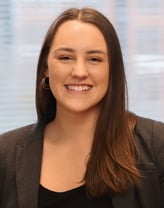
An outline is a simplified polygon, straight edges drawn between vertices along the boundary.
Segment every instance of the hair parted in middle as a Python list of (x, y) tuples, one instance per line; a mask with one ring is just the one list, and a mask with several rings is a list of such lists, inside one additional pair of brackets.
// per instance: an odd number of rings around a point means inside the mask
[(136, 166), (136, 158), (135, 156), (137, 151), (134, 139), (133, 138), (133, 131), (135, 124), (135, 116), (127, 111), (127, 93), (126, 80), (123, 61), (120, 44), (115, 30), (110, 21), (102, 14), (96, 10), (89, 8), (78, 9), (74, 7), (63, 12), (51, 25), (45, 37), (38, 61), (37, 72), (36, 95), (36, 106), (38, 118), (38, 121), (44, 120), (47, 123), (54, 119), (56, 114), (56, 100), (50, 90), (43, 89), (41, 83), (47, 68), (47, 59), (51, 46), (59, 27), (67, 21), (74, 20), (80, 21), (84, 23), (89, 23), (97, 27), (101, 32), (105, 40), (107, 47), (110, 73), (109, 74), (109, 84), (107, 92), (101, 103), (101, 107), (95, 131), (92, 149), (89, 158), (87, 165), (87, 169), (84, 178), (88, 192), (91, 196), (96, 197), (104, 196), (110, 194), (122, 193), (128, 190), (131, 186), (139, 184), (140, 178), (140, 173)]

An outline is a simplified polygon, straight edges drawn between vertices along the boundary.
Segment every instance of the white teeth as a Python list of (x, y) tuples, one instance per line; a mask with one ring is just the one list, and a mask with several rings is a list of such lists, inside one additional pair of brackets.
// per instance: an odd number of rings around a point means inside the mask
[(67, 85), (66, 88), (70, 90), (79, 92), (82, 91), (86, 91), (92, 88), (90, 87), (92, 86), (87, 85), (83, 86), (79, 86)]

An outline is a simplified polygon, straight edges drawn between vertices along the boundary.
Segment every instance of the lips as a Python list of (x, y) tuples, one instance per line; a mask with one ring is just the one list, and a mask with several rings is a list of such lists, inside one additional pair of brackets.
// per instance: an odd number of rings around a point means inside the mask
[(65, 85), (66, 89), (77, 92), (89, 91), (92, 87), (92, 85)]

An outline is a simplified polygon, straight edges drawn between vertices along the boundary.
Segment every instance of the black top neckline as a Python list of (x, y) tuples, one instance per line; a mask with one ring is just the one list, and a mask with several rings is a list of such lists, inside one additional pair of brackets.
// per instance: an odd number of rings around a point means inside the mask
[(81, 208), (112, 208), (112, 199), (111, 197), (107, 197), (101, 198), (100, 199), (96, 198), (96, 199), (89, 196), (86, 189), (86, 185), (82, 185), (73, 189), (62, 192), (58, 192), (51, 190), (50, 190), (45, 187), (41, 185), (40, 185), (39, 189), (38, 200), (38, 208), (78, 208), (76, 207)]
[(59, 192), (52, 190), (48, 188), (47, 188), (41, 184), (40, 185), (40, 190), (45, 191), (43, 192), (48, 192), (54, 194), (63, 195), (64, 194), (71, 193), (83, 190), (84, 188), (85, 190), (85, 185), (82, 185), (68, 190)]

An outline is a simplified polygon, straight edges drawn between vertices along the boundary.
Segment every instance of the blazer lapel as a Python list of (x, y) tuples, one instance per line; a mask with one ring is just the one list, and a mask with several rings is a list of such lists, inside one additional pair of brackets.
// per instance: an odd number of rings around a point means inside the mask
[(22, 139), (21, 143), (17, 145), (16, 154), (16, 182), (17, 186), (18, 204), (20, 208), (37, 208), (38, 190), (39, 192), (40, 176), (41, 162), (43, 145), (42, 138), (43, 138), (42, 134), (43, 130), (41, 128), (35, 127), (32, 131), (28, 136), (25, 135), (26, 138)]

